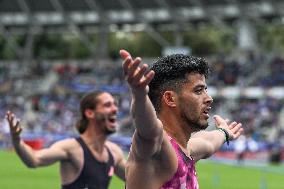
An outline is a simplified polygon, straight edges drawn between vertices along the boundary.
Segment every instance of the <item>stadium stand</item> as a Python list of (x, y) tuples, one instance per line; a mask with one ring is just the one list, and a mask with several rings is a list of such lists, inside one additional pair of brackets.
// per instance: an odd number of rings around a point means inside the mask
[[(18, 56), (18, 60), (2, 60), (0, 64), (0, 115), (4, 115), (6, 110), (10, 109), (20, 117), (25, 128), (23, 134), (27, 139), (44, 139), (44, 145), (48, 145), (56, 140), (75, 135), (74, 124), (76, 117), (76, 111), (81, 94), (87, 91), (100, 88), (105, 89), (115, 94), (119, 100), (121, 124), (119, 138), (114, 137), (114, 141), (121, 142), (127, 150), (129, 146), (129, 137), (134, 132), (129, 112), (129, 101), (128, 90), (123, 81), (120, 60), (108, 59), (104, 45), (99, 48), (90, 43), (86, 34), (88, 27), (94, 27), (101, 31), (98, 44), (107, 44), (105, 35), (109, 32), (112, 25), (116, 24), (118, 28), (127, 25), (143, 24), (146, 32), (164, 48), (170, 43), (156, 31), (155, 25), (164, 24), (174, 25), (199, 22), (209, 22), (217, 24), (227, 21), (241, 20), (246, 16), (250, 22), (281, 16), (284, 5), (282, 1), (243, 0), (239, 1), (229, 0), (124, 0), (115, 1), (111, 0), (99, 1), (95, 0), (0, 0), (0, 32), (8, 41)], [(284, 94), (283, 83), (284, 59), (280, 56), (249, 51), (245, 48), (257, 48), (253, 40), (246, 44), (242, 38), (250, 35), (251, 28), (245, 27), (245, 21), (239, 32), (246, 31), (237, 37), (240, 47), (245, 49), (235, 54), (217, 55), (206, 57), (211, 65), (214, 73), (208, 80), (209, 91), (215, 99), (212, 114), (219, 113), (233, 120), (244, 122), (246, 137), (258, 143), (256, 150), (263, 150), (268, 151), (275, 148), (275, 144), (280, 144), (282, 150), (284, 146), (284, 109), (283, 104)], [(36, 63), (32, 64), (35, 60), (30, 50), (33, 46), (34, 35), (45, 32), (62, 32), (69, 30), (78, 34), (80, 39), (96, 56), (97, 60), (40, 60)], [(10, 147), (6, 122), (1, 119), (0, 145), (4, 148)], [(23, 46), (13, 43), (12, 37), (20, 33), (29, 34)], [(104, 31), (104, 25), (109, 29)], [(147, 57), (151, 63), (151, 57)], [(179, 45), (178, 39), (175, 44)]]

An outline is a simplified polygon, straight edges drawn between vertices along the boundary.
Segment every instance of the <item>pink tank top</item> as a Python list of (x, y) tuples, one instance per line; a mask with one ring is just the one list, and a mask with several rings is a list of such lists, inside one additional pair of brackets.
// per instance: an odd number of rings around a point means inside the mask
[(197, 189), (199, 188), (196, 171), (195, 168), (195, 163), (193, 159), (186, 156), (186, 155), (181, 149), (174, 139), (170, 138), (170, 141), (175, 151), (178, 158), (178, 167), (176, 172), (173, 177), (160, 188), (161, 189)]

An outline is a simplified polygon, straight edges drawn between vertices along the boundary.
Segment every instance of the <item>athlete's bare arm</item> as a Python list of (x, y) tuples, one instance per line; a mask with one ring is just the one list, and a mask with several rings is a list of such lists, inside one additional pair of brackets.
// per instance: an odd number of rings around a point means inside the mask
[(107, 144), (111, 150), (112, 153), (114, 157), (115, 161), (114, 173), (121, 179), (125, 181), (125, 172), (126, 158), (125, 160), (123, 152), (119, 146), (111, 142), (108, 142)]
[(133, 60), (131, 56), (127, 51), (121, 50), (120, 54), (124, 61), (123, 64), (123, 69), (125, 77), (130, 87), (132, 94), (132, 98), (131, 111), (136, 129), (132, 139), (132, 143), (126, 169), (126, 188), (146, 189), (155, 189), (160, 187), (165, 182), (170, 179), (177, 169), (177, 160), (174, 149), (172, 148), (169, 140), (163, 130), (162, 122), (157, 118), (155, 110), (148, 96), (148, 85), (154, 76), (154, 71), (147, 71), (149, 65), (145, 64), (141, 64), (141, 59), (137, 58)]
[[(209, 157), (217, 151), (222, 146), (225, 141), (225, 137), (223, 132), (218, 131), (220, 130), (215, 130), (213, 131), (200, 131), (192, 135), (192, 136), (188, 143), (188, 148), (190, 155), (195, 159), (193, 160), (197, 161), (201, 159)], [(222, 128), (227, 130), (229, 135), (229, 139), (231, 140), (235, 140), (236, 139), (242, 134), (243, 130), (241, 123), (234, 122), (228, 123), (221, 117), (217, 115), (218, 116), (214, 116), (215, 122), (217, 128)]]
[(148, 66), (146, 63), (141, 65), (141, 58), (137, 58), (133, 60), (130, 54), (126, 50), (121, 50), (120, 54), (124, 61), (123, 64), (123, 69), (125, 77), (130, 87), (132, 94), (132, 98), (131, 111), (134, 121), (136, 128), (133, 141), (135, 144), (135, 148), (132, 147), (132, 149), (141, 159), (147, 158), (152, 156), (160, 150), (163, 137), (163, 132), (162, 123), (158, 120), (153, 106), (148, 96), (148, 85), (154, 76), (154, 71), (147, 72)]
[(66, 146), (68, 146), (70, 142), (69, 140), (61, 141), (57, 142), (50, 147), (45, 149), (39, 150), (33, 150), (31, 147), (24, 143), (24, 141), (20, 139), (20, 134), (22, 130), (21, 126), (19, 121), (12, 112), (8, 111), (6, 115), (6, 118), (9, 124), (12, 142), (17, 153), (21, 159), (27, 167), (33, 168), (41, 166), (46, 166), (54, 163), (61, 160), (66, 160), (70, 157), (68, 157), (68, 152)]

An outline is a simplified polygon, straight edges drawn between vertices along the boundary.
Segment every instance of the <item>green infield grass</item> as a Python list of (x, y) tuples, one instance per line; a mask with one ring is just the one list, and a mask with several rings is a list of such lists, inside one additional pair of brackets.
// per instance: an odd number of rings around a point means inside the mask
[[(197, 166), (198, 178), (199, 176), (200, 189), (280, 189), (284, 188), (284, 166), (238, 166), (222, 164), (210, 161), (201, 161)], [(20, 160), (14, 152), (0, 151), (0, 189), (59, 189), (60, 186), (58, 163), (52, 166), (42, 168), (30, 169), (24, 166)], [(124, 189), (124, 185), (122, 181), (115, 177), (113, 177), (111, 184), (110, 189)]]

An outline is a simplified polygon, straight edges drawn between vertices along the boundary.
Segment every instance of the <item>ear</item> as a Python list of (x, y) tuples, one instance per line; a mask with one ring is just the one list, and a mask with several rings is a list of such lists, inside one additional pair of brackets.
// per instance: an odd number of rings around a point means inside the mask
[(171, 107), (176, 107), (177, 97), (175, 92), (173, 91), (165, 91), (162, 98), (163, 98), (164, 103), (168, 106)]
[(94, 118), (95, 112), (94, 114), (94, 110), (90, 109), (86, 109), (84, 112), (84, 113), (86, 117), (86, 118), (91, 119), (89, 118)]

